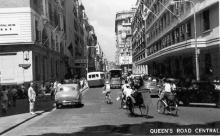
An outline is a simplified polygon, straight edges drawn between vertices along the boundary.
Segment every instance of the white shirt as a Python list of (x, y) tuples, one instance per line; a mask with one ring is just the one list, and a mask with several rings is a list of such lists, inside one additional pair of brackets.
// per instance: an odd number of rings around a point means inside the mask
[(134, 91), (130, 88), (125, 88), (123, 92), (127, 98), (128, 97), (131, 96), (131, 95), (133, 92)]
[(36, 94), (33, 88), (31, 87), (29, 87), (28, 92), (29, 101), (31, 98), (34, 102), (35, 101), (36, 95)]
[(126, 86), (129, 86), (130, 89), (130, 85), (129, 84), (125, 84), (122, 86), (122, 90), (126, 90), (124, 89), (129, 88)]
[(165, 83), (164, 86), (164, 92), (171, 92), (171, 85), (169, 83)]
[(176, 90), (176, 85), (174, 84), (172, 84), (171, 88), (172, 86), (172, 90)]

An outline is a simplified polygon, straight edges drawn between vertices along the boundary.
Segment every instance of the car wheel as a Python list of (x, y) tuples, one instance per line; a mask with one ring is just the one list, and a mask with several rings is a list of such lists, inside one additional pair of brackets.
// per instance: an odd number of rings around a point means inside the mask
[(186, 99), (182, 100), (184, 106), (188, 106), (189, 104), (189, 100), (187, 100), (187, 97)]
[(56, 104), (56, 108), (59, 109), (61, 109), (62, 105), (60, 104)]

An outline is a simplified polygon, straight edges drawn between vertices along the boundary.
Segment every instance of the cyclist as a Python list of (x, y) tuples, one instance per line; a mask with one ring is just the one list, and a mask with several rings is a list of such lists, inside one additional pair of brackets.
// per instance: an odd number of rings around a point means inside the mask
[(104, 91), (103, 92), (105, 95), (105, 99), (108, 104), (112, 103), (110, 94), (111, 92), (109, 81), (106, 81), (105, 85), (103, 89)]
[[(158, 99), (163, 100), (166, 96), (167, 94), (171, 93), (171, 88), (172, 88), (170, 83), (168, 82), (170, 81), (165, 80), (163, 86), (162, 92), (160, 94), (160, 98)], [(168, 106), (167, 104), (166, 107)]]
[(129, 97), (131, 97), (133, 103), (135, 103), (135, 100), (133, 96), (132, 95), (134, 92), (135, 91), (133, 87), (132, 88), (130, 84), (127, 83), (129, 82), (125, 81), (125, 83), (122, 87), (122, 91), (123, 99), (125, 99), (125, 100)]

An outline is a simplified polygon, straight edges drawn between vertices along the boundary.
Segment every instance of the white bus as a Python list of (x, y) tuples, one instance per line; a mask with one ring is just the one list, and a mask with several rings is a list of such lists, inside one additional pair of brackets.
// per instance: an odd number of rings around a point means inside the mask
[(103, 72), (90, 72), (88, 73), (87, 74), (87, 78), (88, 86), (91, 87), (103, 87), (105, 83), (105, 73)]

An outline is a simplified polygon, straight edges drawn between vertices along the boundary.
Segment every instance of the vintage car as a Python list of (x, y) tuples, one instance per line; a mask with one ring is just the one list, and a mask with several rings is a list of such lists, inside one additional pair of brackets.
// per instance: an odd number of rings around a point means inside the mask
[(56, 106), (57, 108), (61, 108), (62, 106), (75, 105), (81, 105), (82, 99), (82, 93), (80, 91), (79, 85), (77, 84), (63, 84), (57, 87), (59, 88), (56, 89), (55, 96), (55, 100)]
[(147, 89), (149, 90), (151, 96), (158, 96), (159, 95), (160, 87), (157, 83), (158, 82), (152, 81), (143, 81), (143, 86)]
[(192, 82), (189, 87), (187, 87), (181, 86), (178, 92), (177, 93), (177, 99), (183, 103), (183, 105), (189, 105), (189, 103), (216, 103), (217, 99), (216, 90), (215, 92), (215, 87), (211, 82), (205, 81), (200, 81), (198, 82)]

